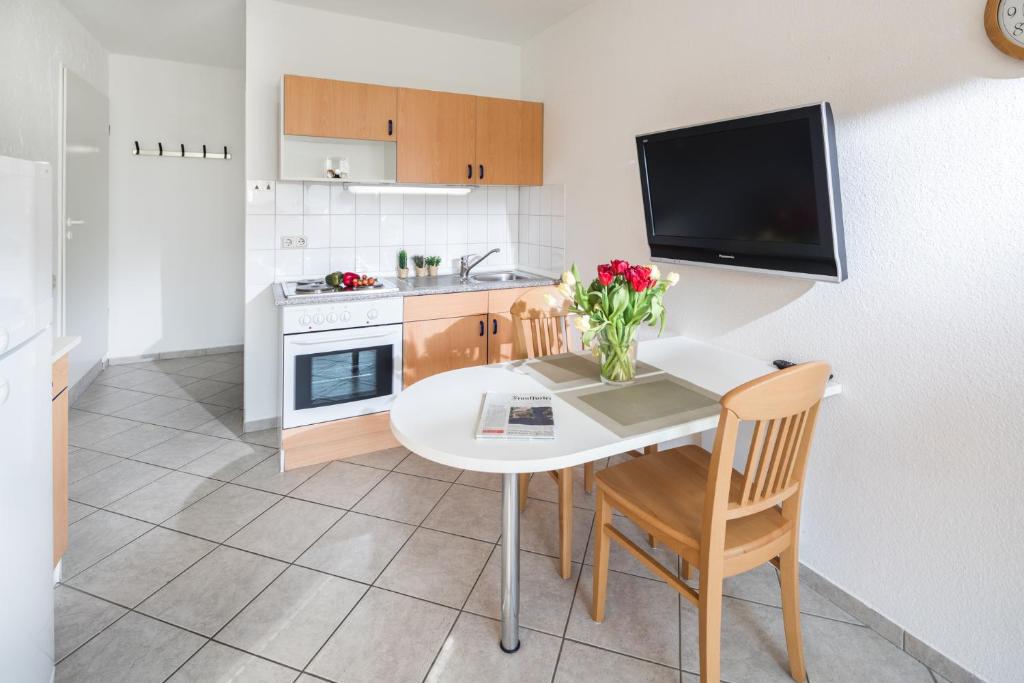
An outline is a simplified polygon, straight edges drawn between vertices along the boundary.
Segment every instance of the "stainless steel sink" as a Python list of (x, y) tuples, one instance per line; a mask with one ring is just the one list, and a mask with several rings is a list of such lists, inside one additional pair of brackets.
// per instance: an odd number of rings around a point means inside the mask
[(481, 273), (470, 277), (470, 281), (485, 282), (503, 282), (518, 281), (535, 280), (539, 278), (521, 273), (510, 271), (505, 272), (497, 272)]

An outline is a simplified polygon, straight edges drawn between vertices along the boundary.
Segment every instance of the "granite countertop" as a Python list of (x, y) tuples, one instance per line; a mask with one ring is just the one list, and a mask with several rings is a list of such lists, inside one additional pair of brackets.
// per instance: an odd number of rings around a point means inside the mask
[(436, 277), (398, 279), (388, 277), (388, 281), (398, 285), (398, 291), (366, 291), (355, 294), (349, 293), (327, 293), (286, 299), (280, 282), (272, 284), (276, 306), (309, 305), (399, 297), (443, 294), (554, 285), (559, 281), (555, 278), (527, 273), (522, 273), (531, 279), (498, 282), (470, 280), (462, 283), (457, 275), (443, 275)]

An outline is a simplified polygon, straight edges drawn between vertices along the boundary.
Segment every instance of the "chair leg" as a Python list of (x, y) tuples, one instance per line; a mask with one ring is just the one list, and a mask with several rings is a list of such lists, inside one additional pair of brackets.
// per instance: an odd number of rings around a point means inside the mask
[(563, 579), (568, 579), (571, 575), (572, 535), (573, 485), (572, 467), (559, 470), (557, 480), (559, 492), (559, 529), (560, 551), (560, 574)]
[(780, 555), (780, 578), (784, 624), (791, 675), (794, 680), (800, 683), (804, 683), (806, 675), (800, 620), (799, 599), (799, 566), (796, 546), (791, 546)]
[(521, 473), (518, 475), (519, 479), (519, 505), (521, 511), (525, 510), (528, 498), (528, 488), (531, 476), (531, 473)]
[(612, 519), (612, 511), (606, 500), (602, 491), (598, 489), (596, 505), (596, 518), (595, 522), (597, 534), (593, 562), (592, 619), (596, 622), (602, 622), (604, 618), (608, 573), (610, 546), (610, 539), (604, 526), (610, 524)]
[(699, 599), (699, 645), (700, 677), (701, 683), (716, 683), (720, 682), (721, 632), (724, 575), (723, 577), (721, 561), (712, 563), (706, 571), (702, 569), (700, 576)]
[(589, 462), (584, 464), (584, 490), (588, 493), (592, 493), (594, 489), (594, 479), (595, 473), (594, 462)]

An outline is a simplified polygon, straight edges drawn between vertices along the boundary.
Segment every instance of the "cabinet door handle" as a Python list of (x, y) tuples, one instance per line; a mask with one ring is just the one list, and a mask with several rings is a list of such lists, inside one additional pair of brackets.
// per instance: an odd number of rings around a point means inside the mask
[(467, 179), (472, 179), (473, 170), (472, 165), (473, 164), (468, 164), (467, 167)]
[(480, 163), (479, 168), (479, 177), (481, 180), (484, 179), (485, 173), (484, 165)]
[(498, 322), (496, 318), (492, 318), (492, 334), (496, 335), (498, 330)]
[(485, 324), (483, 320), (479, 321), (480, 330), (479, 335), (481, 337), (485, 335)]
[(388, 136), (392, 136), (393, 134), (393, 120), (389, 118), (387, 125), (387, 132)]

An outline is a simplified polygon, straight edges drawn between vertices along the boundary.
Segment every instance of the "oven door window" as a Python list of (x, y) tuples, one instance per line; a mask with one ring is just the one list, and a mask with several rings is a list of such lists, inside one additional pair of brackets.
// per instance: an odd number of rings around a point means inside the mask
[(380, 346), (342, 350), (295, 356), (295, 409), (300, 410), (360, 401), (386, 396), (392, 394), (393, 372), (393, 347), (389, 344)]

